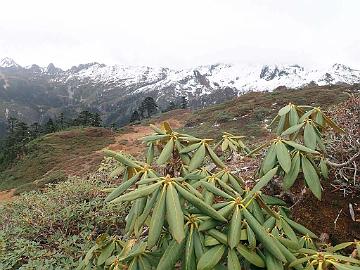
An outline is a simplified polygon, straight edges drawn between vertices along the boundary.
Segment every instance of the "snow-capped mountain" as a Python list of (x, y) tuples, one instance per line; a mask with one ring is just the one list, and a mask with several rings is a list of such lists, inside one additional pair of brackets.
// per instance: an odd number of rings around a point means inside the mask
[(20, 68), (21, 66), (16, 63), (13, 59), (6, 57), (1, 59), (0, 60), (0, 67), (5, 68)]
[(46, 67), (41, 67), (37, 65), (22, 67), (10, 58), (2, 58), (0, 62), (0, 119), (5, 110), (10, 111), (21, 112), (24, 118), (38, 119), (66, 109), (75, 110), (84, 107), (95, 109), (102, 113), (104, 120), (108, 123), (114, 122), (125, 123), (132, 112), (145, 96), (153, 96), (163, 109), (171, 101), (176, 101), (183, 96), (187, 97), (192, 108), (202, 107), (229, 99), (249, 91), (270, 91), (281, 86), (289, 88), (299, 88), (307, 85), (360, 84), (360, 71), (341, 64), (335, 64), (325, 69), (311, 69), (295, 65), (257, 65), (223, 64), (208, 65), (185, 69), (158, 68), (142, 66), (108, 65), (96, 63), (81, 64), (65, 71), (50, 64)]
[(335, 64), (327, 69), (306, 69), (298, 65), (267, 65), (259, 66), (220, 64), (205, 66), (201, 66), (190, 69), (178, 69), (123, 66), (119, 65), (111, 66), (107, 66), (103, 64), (93, 63), (91, 64), (81, 65), (64, 72), (61, 76), (54, 79), (60, 82), (64, 82), (75, 79), (81, 81), (91, 81), (94, 83), (100, 83), (109, 86), (109, 91), (113, 87), (127, 87), (134, 84), (147, 84), (144, 86), (140, 87), (133, 92), (136, 93), (145, 92), (170, 87), (174, 87), (180, 94), (194, 93), (201, 89), (202, 93), (206, 94), (210, 93), (214, 90), (221, 88), (229, 87), (240, 93), (250, 91), (270, 91), (280, 86), (285, 86), (289, 88), (297, 88), (302, 87), (310, 83), (314, 83), (320, 85), (343, 83), (351, 84), (360, 82), (360, 70), (356, 70), (341, 64)]

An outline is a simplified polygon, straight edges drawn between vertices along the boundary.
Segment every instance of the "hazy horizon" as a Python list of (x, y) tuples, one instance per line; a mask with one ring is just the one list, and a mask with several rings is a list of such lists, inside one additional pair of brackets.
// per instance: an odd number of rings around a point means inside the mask
[(12, 0), (2, 4), (3, 13), (0, 19), (0, 57), (10, 57), (23, 66), (34, 64), (46, 67), (50, 62), (65, 70), (75, 65), (92, 62), (138, 66), (181, 68), (220, 63), (269, 64), (297, 64), (309, 67), (326, 67), (338, 62), (360, 70), (360, 38), (357, 34), (360, 24), (356, 14), (360, 7), (360, 2), (355, 0), (343, 1), (337, 0), (321, 1), (252, 0), (242, 1), (230, 0), (167, 1), (163, 0), (147, 1), (142, 0), (108, 1), (104, 2), (90, 1), (51, 1), (37, 0), (29, 2), (24, 0)]

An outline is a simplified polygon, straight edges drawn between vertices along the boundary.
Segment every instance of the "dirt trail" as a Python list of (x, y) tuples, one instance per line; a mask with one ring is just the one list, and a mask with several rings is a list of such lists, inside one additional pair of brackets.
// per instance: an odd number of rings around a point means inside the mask
[[(142, 154), (145, 149), (145, 144), (142, 143), (141, 139), (146, 136), (154, 132), (149, 126), (136, 125), (128, 127), (125, 133), (115, 136), (115, 143), (108, 146), (108, 148), (115, 151), (123, 151), (130, 154), (134, 156), (138, 156)], [(184, 126), (185, 120), (188, 113), (184, 112), (170, 119), (160, 119), (152, 123), (158, 126), (164, 121), (168, 122), (172, 128), (176, 129)]]
[(11, 189), (13, 190), (1, 191), (0, 194), (0, 203), (2, 202), (11, 200), (13, 196), (15, 189)]

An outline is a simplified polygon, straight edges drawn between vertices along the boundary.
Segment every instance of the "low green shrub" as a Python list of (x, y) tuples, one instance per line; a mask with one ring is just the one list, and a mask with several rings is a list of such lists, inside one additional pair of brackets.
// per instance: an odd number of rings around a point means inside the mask
[(24, 192), (27, 192), (33, 190), (37, 190), (43, 188), (48, 184), (54, 184), (68, 180), (66, 174), (62, 171), (56, 171), (50, 173), (42, 178), (33, 182), (28, 183), (20, 186), (15, 190), (14, 195), (18, 195)]
[(124, 220), (126, 207), (124, 205), (110, 206), (103, 204), (104, 194), (101, 190), (110, 184), (93, 178), (86, 180), (73, 178), (55, 185), (51, 185), (42, 192), (35, 192), (25, 193), (11, 201), (0, 206), (0, 269), (4, 270), (9, 269), (74, 269), (79, 258), (82, 254), (82, 250), (89, 248), (95, 243), (94, 239), (101, 233), (123, 234)]

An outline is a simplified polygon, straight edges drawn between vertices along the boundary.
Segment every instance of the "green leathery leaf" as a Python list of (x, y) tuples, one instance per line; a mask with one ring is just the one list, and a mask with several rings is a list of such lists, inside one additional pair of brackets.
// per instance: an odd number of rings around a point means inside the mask
[(205, 157), (206, 149), (205, 145), (206, 144), (202, 143), (194, 154), (190, 161), (189, 167), (189, 171), (192, 171), (198, 168), (202, 163)]
[(166, 144), (164, 147), (157, 160), (157, 164), (160, 165), (161, 165), (167, 162), (170, 158), (173, 152), (174, 146), (174, 140), (171, 138)]
[(228, 236), (228, 243), (231, 249), (235, 248), (238, 244), (240, 242), (242, 221), (241, 216), (241, 212), (238, 205), (236, 205), (230, 222), (230, 226)]
[(241, 196), (244, 192), (244, 190), (243, 189), (236, 178), (230, 174), (229, 174), (228, 178), (230, 182), (231, 185), (235, 191), (237, 191)]
[(237, 255), (235, 250), (231, 249), (229, 249), (228, 252), (228, 258), (227, 262), (228, 270), (240, 270), (241, 268), (241, 266)]
[[(290, 250), (295, 250), (295, 251), (299, 249), (300, 249), (300, 245), (298, 241), (294, 242), (296, 241), (289, 240), (289, 239), (278, 236), (275, 236), (275, 237), (281, 244), (287, 248), (292, 249)], [(284, 256), (288, 259), (285, 255), (285, 254), (283, 251)]]
[(258, 203), (257, 197), (256, 199), (252, 201), (252, 202), (248, 207), (248, 208), (252, 214), (258, 221), (261, 225), (262, 224), (265, 222), (264, 214)]
[(204, 244), (206, 247), (213, 246), (220, 244), (220, 242), (218, 240), (213, 237), (209, 235), (206, 235), (204, 240)]
[[(271, 209), (270, 205), (269, 205), (264, 201), (263, 196), (263, 195), (261, 196), (257, 196), (256, 199), (257, 204), (263, 209), (270, 215), (276, 218), (277, 218), (277, 214)], [(265, 218), (264, 217), (261, 221), (262, 225), (265, 221)]]
[(202, 186), (203, 186), (209, 191), (215, 195), (220, 196), (224, 198), (231, 199), (233, 199), (233, 197), (229, 195), (225, 192), (221, 190), (214, 185), (213, 185), (210, 183), (205, 181), (201, 181)]
[(271, 231), (274, 227), (276, 222), (276, 218), (272, 216), (271, 216), (264, 222), (263, 226), (264, 228), (269, 230)]
[(286, 262), (286, 260), (284, 256), (281, 252), (275, 245), (274, 241), (275, 241), (264, 228), (249, 211), (245, 208), (242, 209), (242, 210), (244, 217), (254, 232), (257, 237), (258, 240), (263, 244), (265, 248), (269, 250), (269, 252), (281, 261)]
[(266, 173), (274, 167), (276, 163), (276, 154), (275, 143), (273, 143), (268, 150), (265, 157), (263, 162), (262, 165), (262, 171), (264, 174)]
[(233, 196), (237, 196), (238, 195), (236, 191), (231, 187), (223, 181), (219, 180), (221, 181), (217, 181), (217, 182), (226, 192), (235, 195)]
[(285, 190), (288, 190), (294, 183), (300, 171), (300, 155), (298, 151), (294, 156), (291, 162), (291, 168), (289, 172), (289, 173), (286, 174), (283, 180), (283, 186)]
[(195, 249), (194, 248), (194, 229), (192, 225), (190, 228), (190, 230), (187, 236), (185, 247), (185, 257), (183, 263), (183, 269), (186, 270), (191, 270), (196, 269)]
[(329, 177), (328, 173), (328, 169), (326, 163), (324, 159), (321, 159), (320, 162), (320, 168), (322, 176), (326, 179), (330, 178)]
[(284, 269), (282, 262), (280, 261), (276, 258), (270, 253), (269, 252), (265, 252), (265, 256), (266, 268), (268, 270), (280, 270)]
[(216, 154), (208, 144), (206, 144), (206, 148), (210, 156), (210, 157), (215, 164), (219, 167), (222, 168), (226, 167), (226, 166), (223, 162)]
[(187, 146), (180, 151), (180, 153), (187, 153), (192, 151), (200, 147), (201, 143), (202, 142), (198, 142), (198, 143), (191, 144)]
[(104, 152), (107, 156), (113, 157), (114, 159), (127, 166), (134, 168), (141, 168), (141, 166), (137, 164), (133, 161), (124, 156), (122, 153), (113, 151), (111, 150), (105, 149)]
[(152, 124), (150, 124), (150, 127), (156, 132), (163, 135), (166, 135), (166, 132), (163, 130)]
[(221, 243), (225, 245), (227, 245), (228, 241), (226, 234), (225, 234), (220, 231), (216, 229), (209, 229), (207, 233), (211, 236), (213, 237)]
[(324, 119), (322, 115), (322, 112), (318, 111), (315, 118), (315, 122), (319, 125), (323, 127), (324, 125)]
[(140, 256), (136, 257), (138, 258), (138, 264), (140, 268), (140, 270), (144, 270), (151, 269), (152, 267), (150, 261), (144, 256)]
[(166, 201), (166, 187), (164, 186), (161, 192), (158, 196), (158, 198), (154, 209), (152, 215), (149, 228), (148, 243), (148, 248), (150, 249), (154, 246), (155, 246), (160, 236), (164, 222), (165, 217)]
[(119, 196), (131, 186), (140, 178), (140, 174), (138, 173), (131, 178), (124, 182), (114, 190), (106, 197), (105, 202), (108, 202), (113, 200)]
[[(275, 241), (278, 247), (285, 257), (287, 260), (289, 264), (297, 259), (292, 252), (279, 241)], [(297, 270), (303, 270), (302, 265), (298, 265), (293, 267), (296, 269)], [(297, 250), (299, 249), (298, 246), (293, 250)], [(294, 243), (289, 240), (286, 242), (289, 242)]]
[(204, 248), (202, 238), (199, 231), (195, 230), (193, 234), (193, 238), (195, 253), (196, 257), (199, 258), (204, 254)]
[(267, 205), (273, 205), (282, 206), (286, 206), (286, 203), (282, 200), (276, 197), (270, 196), (263, 194), (261, 196), (264, 201)]
[(214, 220), (214, 219), (209, 218), (211, 219), (209, 219), (205, 220), (200, 223), (198, 230), (200, 231), (204, 231), (214, 228), (218, 225), (219, 225), (219, 222)]
[(133, 261), (132, 259), (128, 267), (128, 270), (138, 270), (138, 264), (137, 257), (135, 257), (134, 259), (133, 257)]
[(312, 125), (308, 122), (309, 123), (306, 123), (304, 130), (304, 140), (305, 146), (313, 150), (315, 150), (316, 146), (316, 133)]
[(160, 259), (159, 264), (158, 264), (156, 269), (159, 270), (166, 270), (173, 269), (176, 263), (179, 259), (183, 253), (184, 246), (185, 244), (185, 240), (183, 239), (184, 240), (180, 243), (179, 244), (176, 240), (172, 240), (168, 246)]
[(225, 251), (225, 246), (221, 245), (219, 245), (214, 247), (213, 247), (203, 254), (203, 255), (200, 259), (197, 266), (197, 270), (212, 270), (218, 263), (221, 259)]
[(290, 111), (291, 107), (291, 104), (289, 104), (285, 106), (279, 110), (278, 115), (281, 116), (285, 115), (286, 114)]
[(277, 171), (278, 167), (275, 167), (269, 171), (263, 176), (258, 180), (256, 184), (251, 191), (251, 193), (254, 193), (259, 191), (271, 181), (275, 175)]
[(245, 246), (240, 243), (239, 243), (237, 247), (236, 248), (242, 257), (249, 262), (254, 265), (261, 268), (265, 267), (265, 263), (264, 261), (256, 252), (249, 249)]
[(169, 183), (166, 192), (166, 216), (169, 227), (170, 232), (175, 240), (179, 243), (183, 240), (185, 236), (184, 227), (184, 215), (182, 211), (178, 194), (172, 183)]
[(136, 206), (137, 205), (133, 204), (126, 219), (126, 221), (125, 232), (128, 233), (132, 232), (133, 229), (135, 225), (136, 219), (137, 217), (135, 211), (136, 213)]
[(158, 134), (154, 135), (150, 135), (143, 138), (142, 137), (143, 142), (150, 142), (164, 139), (169, 137), (169, 135), (165, 134), (167, 135), (161, 134), (160, 135)]
[(320, 200), (321, 200), (321, 195), (322, 191), (320, 181), (317, 173), (311, 162), (304, 156), (302, 156), (302, 169), (306, 183), (314, 195)]
[(327, 248), (330, 250), (332, 251), (330, 252), (334, 252), (340, 250), (341, 250), (350, 246), (354, 244), (354, 242), (345, 242), (340, 244), (339, 244), (333, 247)]
[(316, 109), (314, 108), (310, 110), (303, 114), (299, 120), (299, 122), (302, 122), (307, 119), (315, 112), (316, 112)]
[(144, 224), (144, 223), (149, 215), (151, 210), (155, 204), (157, 197), (158, 199), (159, 190), (155, 192), (154, 192), (152, 196), (147, 200), (144, 210), (141, 215), (142, 216), (139, 216), (136, 222), (138, 227), (139, 227)]
[(182, 197), (188, 201), (197, 208), (202, 211), (206, 214), (215, 219), (221, 221), (226, 222), (227, 220), (220, 214), (214, 209), (192, 194), (180, 186), (181, 185), (176, 184), (176, 188), (179, 193), (180, 193)]
[(331, 255), (336, 259), (346, 262), (350, 262), (356, 264), (356, 265), (360, 265), (360, 261), (355, 258), (345, 256), (336, 254)]
[(256, 238), (254, 233), (250, 226), (247, 224), (246, 228), (247, 234), (247, 239), (249, 244), (248, 246), (250, 250), (254, 250), (256, 247)]
[(152, 193), (157, 189), (158, 189), (162, 182), (158, 182), (151, 185), (137, 189), (126, 194), (122, 195), (111, 202), (111, 203), (115, 203), (120, 202), (134, 200), (138, 198), (144, 197)]
[(296, 243), (298, 242), (297, 237), (295, 233), (291, 227), (286, 221), (287, 220), (281, 219), (280, 218), (281, 226), (286, 236), (292, 241)]
[(300, 124), (294, 125), (290, 127), (286, 130), (283, 132), (282, 132), (281, 136), (284, 136), (292, 134), (296, 132), (301, 129), (304, 125), (304, 123), (302, 123)]
[(253, 150), (249, 153), (248, 152), (247, 156), (252, 156), (253, 154), (258, 152), (269, 145), (270, 143), (271, 145), (271, 141), (267, 142), (259, 146)]
[(290, 263), (289, 267), (293, 267), (297, 265), (302, 265), (302, 264), (311, 260), (311, 256), (304, 256), (306, 257), (300, 258), (295, 260)]
[(290, 171), (291, 165), (291, 159), (288, 150), (283, 142), (279, 141), (276, 144), (275, 149), (276, 147), (276, 153), (277, 159), (279, 163), (283, 170), (287, 173)]
[(190, 184), (186, 182), (185, 183), (184, 181), (183, 186), (187, 188), (189, 192), (190, 192), (194, 195), (201, 199), (203, 199), (203, 195)]
[(283, 114), (280, 118), (279, 123), (277, 129), (277, 135), (280, 135), (283, 131), (285, 124), (286, 120), (286, 116), (284, 115)]
[(146, 162), (147, 164), (151, 164), (153, 162), (154, 154), (154, 144), (152, 143), (151, 142), (148, 146), (148, 148), (146, 158)]
[(228, 139), (224, 138), (222, 143), (221, 146), (221, 150), (224, 152), (228, 147), (228, 141), (229, 143)]
[(230, 202), (229, 204), (225, 206), (218, 210), (218, 213), (225, 217), (228, 217), (232, 211), (235, 206), (235, 204)]
[(112, 242), (106, 246), (101, 252), (98, 258), (97, 263), (98, 266), (102, 265), (111, 255), (115, 248), (115, 242)]
[(314, 154), (318, 154), (320, 153), (307, 147), (300, 144), (296, 143), (292, 141), (282, 141), (286, 144), (293, 147), (294, 148), (298, 150)]
[(315, 234), (308, 229), (302, 225), (290, 219), (285, 216), (282, 216), (287, 222), (291, 227), (300, 233), (304, 235), (307, 235), (311, 237), (312, 238), (318, 238)]
[(293, 126), (298, 124), (299, 118), (297, 111), (294, 106), (295, 105), (292, 105), (290, 111), (289, 116), (289, 120), (290, 126)]

